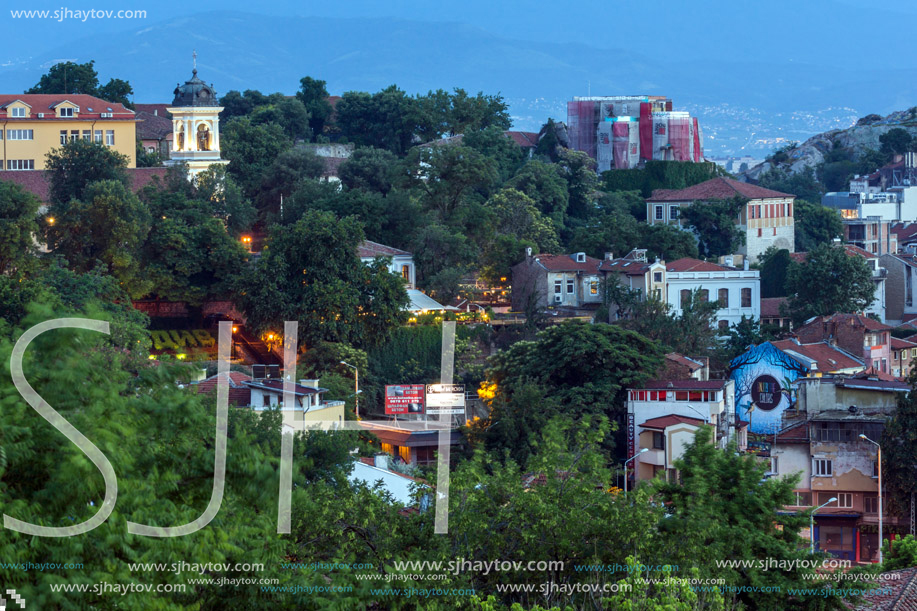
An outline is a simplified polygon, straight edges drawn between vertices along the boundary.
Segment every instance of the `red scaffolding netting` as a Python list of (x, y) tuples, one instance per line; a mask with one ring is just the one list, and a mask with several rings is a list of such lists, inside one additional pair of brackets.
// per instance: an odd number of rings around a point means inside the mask
[(596, 130), (594, 118), (595, 110), (595, 103), (590, 101), (570, 101), (567, 106), (568, 119), (567, 124), (568, 136), (571, 148), (587, 153), (594, 159), (596, 158), (596, 148), (595, 144)]
[(652, 108), (650, 102), (640, 103), (640, 118), (639, 122), (640, 144), (640, 158), (650, 160), (653, 158), (653, 127)]
[(613, 124), (613, 141), (614, 165), (615, 169), (630, 169), (628, 150), (629, 152), (631, 123), (627, 121), (618, 121)]
[(596, 151), (597, 167), (598, 172), (606, 171), (612, 169), (614, 156), (612, 140), (612, 127), (613, 123), (609, 121), (601, 121), (598, 126), (597, 133)]
[(687, 113), (683, 115), (677, 115), (673, 112), (669, 119), (669, 141), (673, 150), (674, 160), (679, 161), (693, 161), (693, 143), (691, 139), (691, 120)]
[(672, 156), (668, 133), (669, 121), (668, 113), (662, 112), (652, 113), (652, 159), (657, 160), (670, 160)]
[(693, 119), (694, 135), (694, 161), (697, 162), (703, 161), (702, 139), (702, 135), (697, 117)]

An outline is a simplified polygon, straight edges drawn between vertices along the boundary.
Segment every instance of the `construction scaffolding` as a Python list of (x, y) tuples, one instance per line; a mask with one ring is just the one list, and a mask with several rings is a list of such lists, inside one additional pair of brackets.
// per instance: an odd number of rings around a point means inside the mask
[(567, 132), (571, 148), (585, 152), (596, 160), (596, 122), (595, 118), (596, 110), (595, 101), (572, 101), (567, 103), (567, 113), (568, 117)]
[(612, 169), (616, 153), (613, 149), (613, 126), (617, 124), (607, 119), (602, 121), (598, 124), (596, 148), (597, 152), (597, 172), (602, 172)]
[(639, 161), (639, 122), (633, 117), (619, 117), (614, 120), (612, 130), (613, 136), (612, 140), (614, 169), (633, 169)]
[(694, 162), (700, 162), (704, 160), (703, 150), (702, 146), (703, 142), (702, 132), (697, 118), (693, 118), (694, 136)]
[(692, 122), (690, 115), (686, 112), (668, 112), (669, 142), (671, 146), (675, 161), (693, 161), (694, 157), (693, 153)]

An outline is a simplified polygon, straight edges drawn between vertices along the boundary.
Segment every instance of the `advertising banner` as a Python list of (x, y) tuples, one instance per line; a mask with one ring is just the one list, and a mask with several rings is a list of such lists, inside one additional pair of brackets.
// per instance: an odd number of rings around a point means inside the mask
[(385, 395), (385, 415), (411, 414), (424, 414), (424, 385), (417, 385), (387, 385)]
[(433, 384), (426, 386), (426, 398), (427, 414), (436, 415), (463, 415), (465, 412), (465, 389), (464, 385), (458, 384)]

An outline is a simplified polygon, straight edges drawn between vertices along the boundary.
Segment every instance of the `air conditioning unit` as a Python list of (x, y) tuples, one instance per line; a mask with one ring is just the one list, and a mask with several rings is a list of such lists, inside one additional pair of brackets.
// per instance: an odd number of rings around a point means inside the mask
[(38, 118), (44, 118), (45, 114), (46, 113), (38, 113)]
[(554, 295), (554, 303), (562, 303), (562, 295)]
[(109, 112), (104, 112), (102, 113), (101, 114), (101, 118), (111, 118), (113, 117), (113, 113)]

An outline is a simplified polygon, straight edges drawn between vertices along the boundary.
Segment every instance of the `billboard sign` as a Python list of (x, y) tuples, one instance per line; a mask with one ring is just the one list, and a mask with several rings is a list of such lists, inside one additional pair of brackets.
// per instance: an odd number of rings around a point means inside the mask
[(416, 384), (418, 385), (387, 385), (385, 395), (385, 415), (411, 414), (424, 414), (424, 385)]
[(465, 411), (465, 389), (464, 385), (458, 384), (432, 384), (426, 386), (426, 398), (427, 414), (436, 415), (464, 415)]

